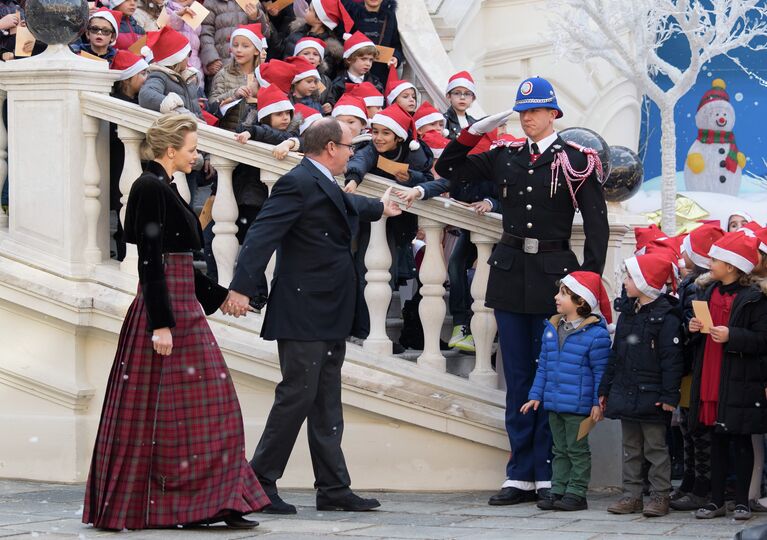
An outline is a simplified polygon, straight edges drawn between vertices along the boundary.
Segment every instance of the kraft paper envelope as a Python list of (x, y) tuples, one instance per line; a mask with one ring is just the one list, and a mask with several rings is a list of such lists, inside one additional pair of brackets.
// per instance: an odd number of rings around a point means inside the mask
[(589, 432), (593, 429), (596, 423), (590, 416), (584, 419), (580, 424), (579, 429), (576, 440), (579, 441), (588, 435)]
[(194, 29), (197, 29), (210, 12), (210, 11), (201, 4), (195, 0), (189, 7), (196, 15), (193, 17), (187, 14), (183, 14), (182, 18), (188, 25)]
[(127, 49), (134, 54), (141, 56), (141, 51), (142, 47), (146, 45), (146, 39), (147, 41), (146, 35), (141, 36), (135, 43)]
[(379, 52), (379, 55), (376, 61), (382, 63), (388, 64), (394, 54), (394, 48), (379, 45), (375, 45)]
[(80, 51), (79, 56), (90, 60), (94, 60), (98, 61), (107, 62), (106, 58), (102, 58), (92, 54), (85, 51)]
[(164, 7), (156, 20), (157, 27), (161, 29), (169, 23), (169, 15), (167, 9), (167, 7)]
[(237, 4), (244, 10), (242, 11), (246, 11), (246, 6), (252, 4), (253, 4), (257, 3), (253, 0), (236, 0)]
[(36, 40), (27, 27), (19, 25), (17, 27), (15, 51), (14, 54), (17, 57), (27, 57), (31, 56), (31, 52), (24, 52), (24, 45), (31, 42), (33, 47)]
[(318, 81), (317, 90), (319, 94), (325, 93), (326, 87), (321, 81)]
[(408, 164), (404, 163), (399, 163), (395, 161), (386, 158), (382, 156), (378, 157), (377, 167), (382, 170), (395, 176), (397, 172), (403, 172), (407, 173), (408, 169)]
[(276, 0), (266, 7), (271, 8), (276, 8), (278, 12), (285, 8), (287, 6), (292, 4), (294, 0)]
[(702, 333), (710, 333), (713, 323), (707, 301), (693, 300), (692, 305), (695, 317), (701, 320), (703, 327), (700, 331)]

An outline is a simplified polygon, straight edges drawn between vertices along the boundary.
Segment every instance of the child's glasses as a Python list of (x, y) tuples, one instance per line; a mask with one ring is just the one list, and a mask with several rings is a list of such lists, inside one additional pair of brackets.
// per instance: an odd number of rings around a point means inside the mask
[(113, 30), (109, 29), (96, 27), (95, 26), (91, 26), (87, 28), (87, 29), (89, 33), (97, 35), (101, 35), (108, 36), (113, 34)]

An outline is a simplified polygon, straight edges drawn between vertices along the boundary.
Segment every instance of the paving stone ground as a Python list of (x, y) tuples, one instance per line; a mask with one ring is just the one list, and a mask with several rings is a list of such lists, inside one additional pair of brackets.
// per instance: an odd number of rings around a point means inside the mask
[(362, 494), (379, 498), (383, 506), (378, 511), (363, 513), (317, 512), (314, 507), (314, 493), (309, 491), (284, 490), (283, 499), (298, 505), (298, 514), (294, 516), (256, 515), (262, 525), (251, 531), (237, 532), (218, 525), (201, 530), (154, 530), (114, 533), (96, 530), (81, 523), (84, 486), (0, 480), (0, 539), (44, 538), (51, 539), (123, 538), (127, 540), (166, 539), (226, 540), (257, 537), (266, 540), (311, 540), (333, 538), (345, 540), (405, 539), (530, 540), (584, 540), (731, 539), (744, 527), (767, 525), (767, 514), (756, 517), (746, 523), (736, 522), (729, 517), (708, 521), (695, 520), (692, 513), (672, 513), (665, 517), (649, 519), (638, 516), (613, 516), (604, 510), (616, 497), (616, 492), (596, 492), (589, 495), (589, 509), (579, 513), (542, 512), (532, 504), (509, 507), (491, 507), (486, 504), (489, 492), (418, 493), (386, 492)]

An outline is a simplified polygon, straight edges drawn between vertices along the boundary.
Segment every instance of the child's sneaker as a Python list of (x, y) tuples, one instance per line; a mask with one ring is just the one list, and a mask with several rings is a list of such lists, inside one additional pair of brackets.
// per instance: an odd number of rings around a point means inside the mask
[(569, 493), (566, 493), (561, 499), (554, 502), (553, 505), (555, 509), (565, 511), (577, 511), (586, 510), (588, 506), (586, 498)]
[(627, 495), (606, 509), (608, 512), (614, 514), (626, 514), (639, 513), (643, 511), (643, 503), (642, 499), (634, 498)]
[(456, 325), (453, 329), (452, 335), (447, 345), (451, 348), (455, 347), (458, 343), (465, 339), (470, 332), (467, 325)]
[(646, 517), (661, 517), (667, 515), (669, 512), (669, 504), (670, 502), (668, 494), (653, 494), (650, 499), (650, 503), (644, 507), (643, 514)]
[(476, 349), (475, 350), (475, 345), (473, 337), (470, 333), (461, 340), (455, 344), (454, 348), (464, 352), (474, 353)]

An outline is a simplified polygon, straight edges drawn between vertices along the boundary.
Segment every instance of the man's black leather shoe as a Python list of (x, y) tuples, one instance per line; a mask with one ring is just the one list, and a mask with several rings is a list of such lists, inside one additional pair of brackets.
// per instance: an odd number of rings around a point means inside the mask
[(297, 512), (296, 507), (283, 501), (277, 493), (272, 494), (267, 494), (271, 502), (271, 504), (262, 509), (262, 512), (266, 514), (296, 514)]
[(353, 493), (350, 493), (346, 495), (338, 498), (330, 498), (321, 495), (317, 495), (316, 506), (317, 511), (340, 511), (357, 512), (368, 511), (380, 507), (380, 502), (376, 499), (371, 498), (367, 499), (360, 497)]
[(513, 487), (504, 487), (497, 493), (489, 498), (488, 505), (512, 505), (529, 502), (536, 502), (536, 492), (533, 490), (526, 491)]

